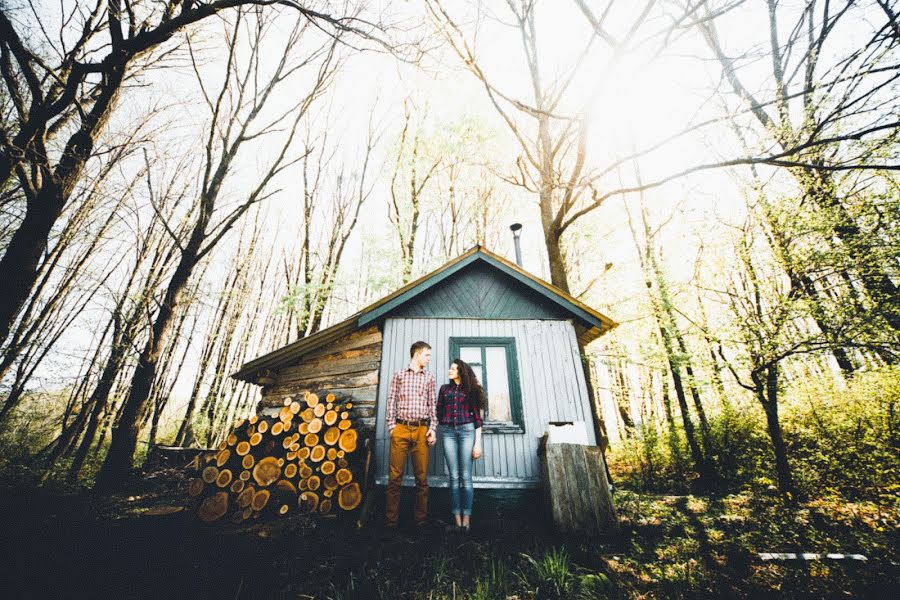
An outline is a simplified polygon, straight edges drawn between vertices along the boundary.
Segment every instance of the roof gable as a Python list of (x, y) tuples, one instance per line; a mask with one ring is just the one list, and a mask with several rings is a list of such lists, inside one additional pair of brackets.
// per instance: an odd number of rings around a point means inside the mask
[(469, 263), (451, 276), (414, 293), (412, 297), (377, 318), (389, 315), (399, 317), (464, 318), (489, 319), (565, 319), (571, 316), (566, 310), (515, 279), (486, 263), (480, 255), (475, 260)]
[[(618, 324), (564, 292), (499, 256), (476, 246), (430, 273), (404, 286), (341, 322), (246, 363), (231, 377), (251, 382), (260, 369), (277, 368), (294, 361), (335, 339), (383, 319), (389, 315), (442, 317), (463, 316), (478, 318), (573, 318), (580, 343), (587, 344)], [(422, 314), (429, 311), (444, 311), (445, 314)]]
[[(522, 303), (519, 312), (520, 316), (500, 316), (495, 318), (562, 318), (575, 317), (587, 328), (596, 327), (599, 331), (611, 328), (612, 322), (564, 293), (529, 274), (517, 266), (479, 247), (475, 247), (455, 261), (410, 284), (381, 302), (361, 311), (358, 324), (362, 326), (391, 315), (414, 316), (406, 312), (409, 306), (412, 313), (440, 309), (443, 302), (445, 314), (421, 314), (416, 316), (454, 316), (453, 307), (446, 304), (456, 301), (456, 312), (469, 312), (468, 316), (479, 318), (494, 318), (480, 311), (504, 311), (506, 305), (497, 306), (498, 297), (494, 296), (476, 300), (473, 295), (490, 291), (475, 288), (491, 280), (508, 290), (515, 290), (516, 300)], [(434, 301), (437, 296), (442, 297), (435, 307)]]

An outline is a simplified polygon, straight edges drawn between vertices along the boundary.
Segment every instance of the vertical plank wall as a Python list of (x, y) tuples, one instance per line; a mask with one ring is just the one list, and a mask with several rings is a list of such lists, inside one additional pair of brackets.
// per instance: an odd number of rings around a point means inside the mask
[[(430, 369), (435, 374), (438, 386), (447, 382), (450, 337), (513, 337), (516, 342), (525, 427), (524, 433), (485, 433), (483, 437), (484, 457), (475, 463), (474, 482), (476, 487), (490, 488), (538, 486), (541, 478), (537, 452), (539, 438), (544, 434), (550, 421), (584, 421), (591, 445), (596, 443), (584, 373), (580, 361), (574, 328), (569, 321), (388, 318), (384, 324), (381, 369), (379, 378), (376, 429), (376, 451), (377, 483), (386, 485), (389, 444), (385, 423), (387, 393), (392, 373), (405, 367), (409, 361), (409, 346), (420, 338), (433, 346)], [(437, 487), (446, 487), (447, 480), (442, 450), (439, 442), (431, 450), (429, 466), (429, 484)], [(404, 485), (413, 485), (411, 466), (408, 465)]]

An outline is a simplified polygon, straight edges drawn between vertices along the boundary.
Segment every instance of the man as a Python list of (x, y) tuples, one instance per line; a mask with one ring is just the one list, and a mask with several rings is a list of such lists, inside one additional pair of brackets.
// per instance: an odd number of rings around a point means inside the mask
[(386, 421), (390, 437), (389, 480), (386, 492), (386, 525), (390, 528), (397, 528), (399, 519), (399, 505), (402, 481), (406, 467), (407, 457), (411, 452), (416, 488), (414, 516), (416, 527), (424, 526), (427, 518), (428, 490), (427, 473), (429, 454), (428, 447), (435, 444), (437, 423), (435, 378), (433, 374), (425, 370), (431, 359), (431, 346), (425, 342), (417, 341), (410, 348), (411, 361), (408, 367), (392, 376), (387, 400)]

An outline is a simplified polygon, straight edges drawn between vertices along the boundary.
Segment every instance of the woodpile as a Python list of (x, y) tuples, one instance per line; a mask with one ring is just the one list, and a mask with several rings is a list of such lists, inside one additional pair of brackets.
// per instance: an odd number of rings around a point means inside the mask
[(354, 473), (357, 468), (357, 432), (349, 418), (350, 402), (338, 403), (332, 393), (321, 399), (315, 394), (306, 392), (301, 400), (287, 399), (275, 417), (252, 417), (237, 424), (217, 450), (197, 456), (191, 465), (196, 475), (188, 484), (187, 492), (196, 501), (196, 513), (205, 523), (227, 518), (235, 524), (262, 516), (281, 516), (296, 512), (313, 513), (323, 516), (356, 509), (362, 501), (363, 492)]

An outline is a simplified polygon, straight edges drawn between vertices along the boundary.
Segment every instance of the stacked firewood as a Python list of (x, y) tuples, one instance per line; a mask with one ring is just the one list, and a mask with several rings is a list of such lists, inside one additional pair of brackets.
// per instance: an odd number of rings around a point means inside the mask
[(197, 516), (206, 523), (216, 521), (228, 515), (235, 524), (263, 515), (280, 516), (297, 511), (331, 516), (340, 510), (351, 511), (362, 501), (362, 491), (353, 471), (353, 455), (357, 448), (357, 432), (348, 416), (353, 403), (336, 404), (333, 394), (328, 394), (323, 401), (315, 394), (307, 392), (300, 401), (288, 398), (276, 417), (259, 417), (255, 415), (237, 424), (217, 450), (197, 457), (193, 464), (197, 477), (188, 484), (188, 494), (197, 501)]

